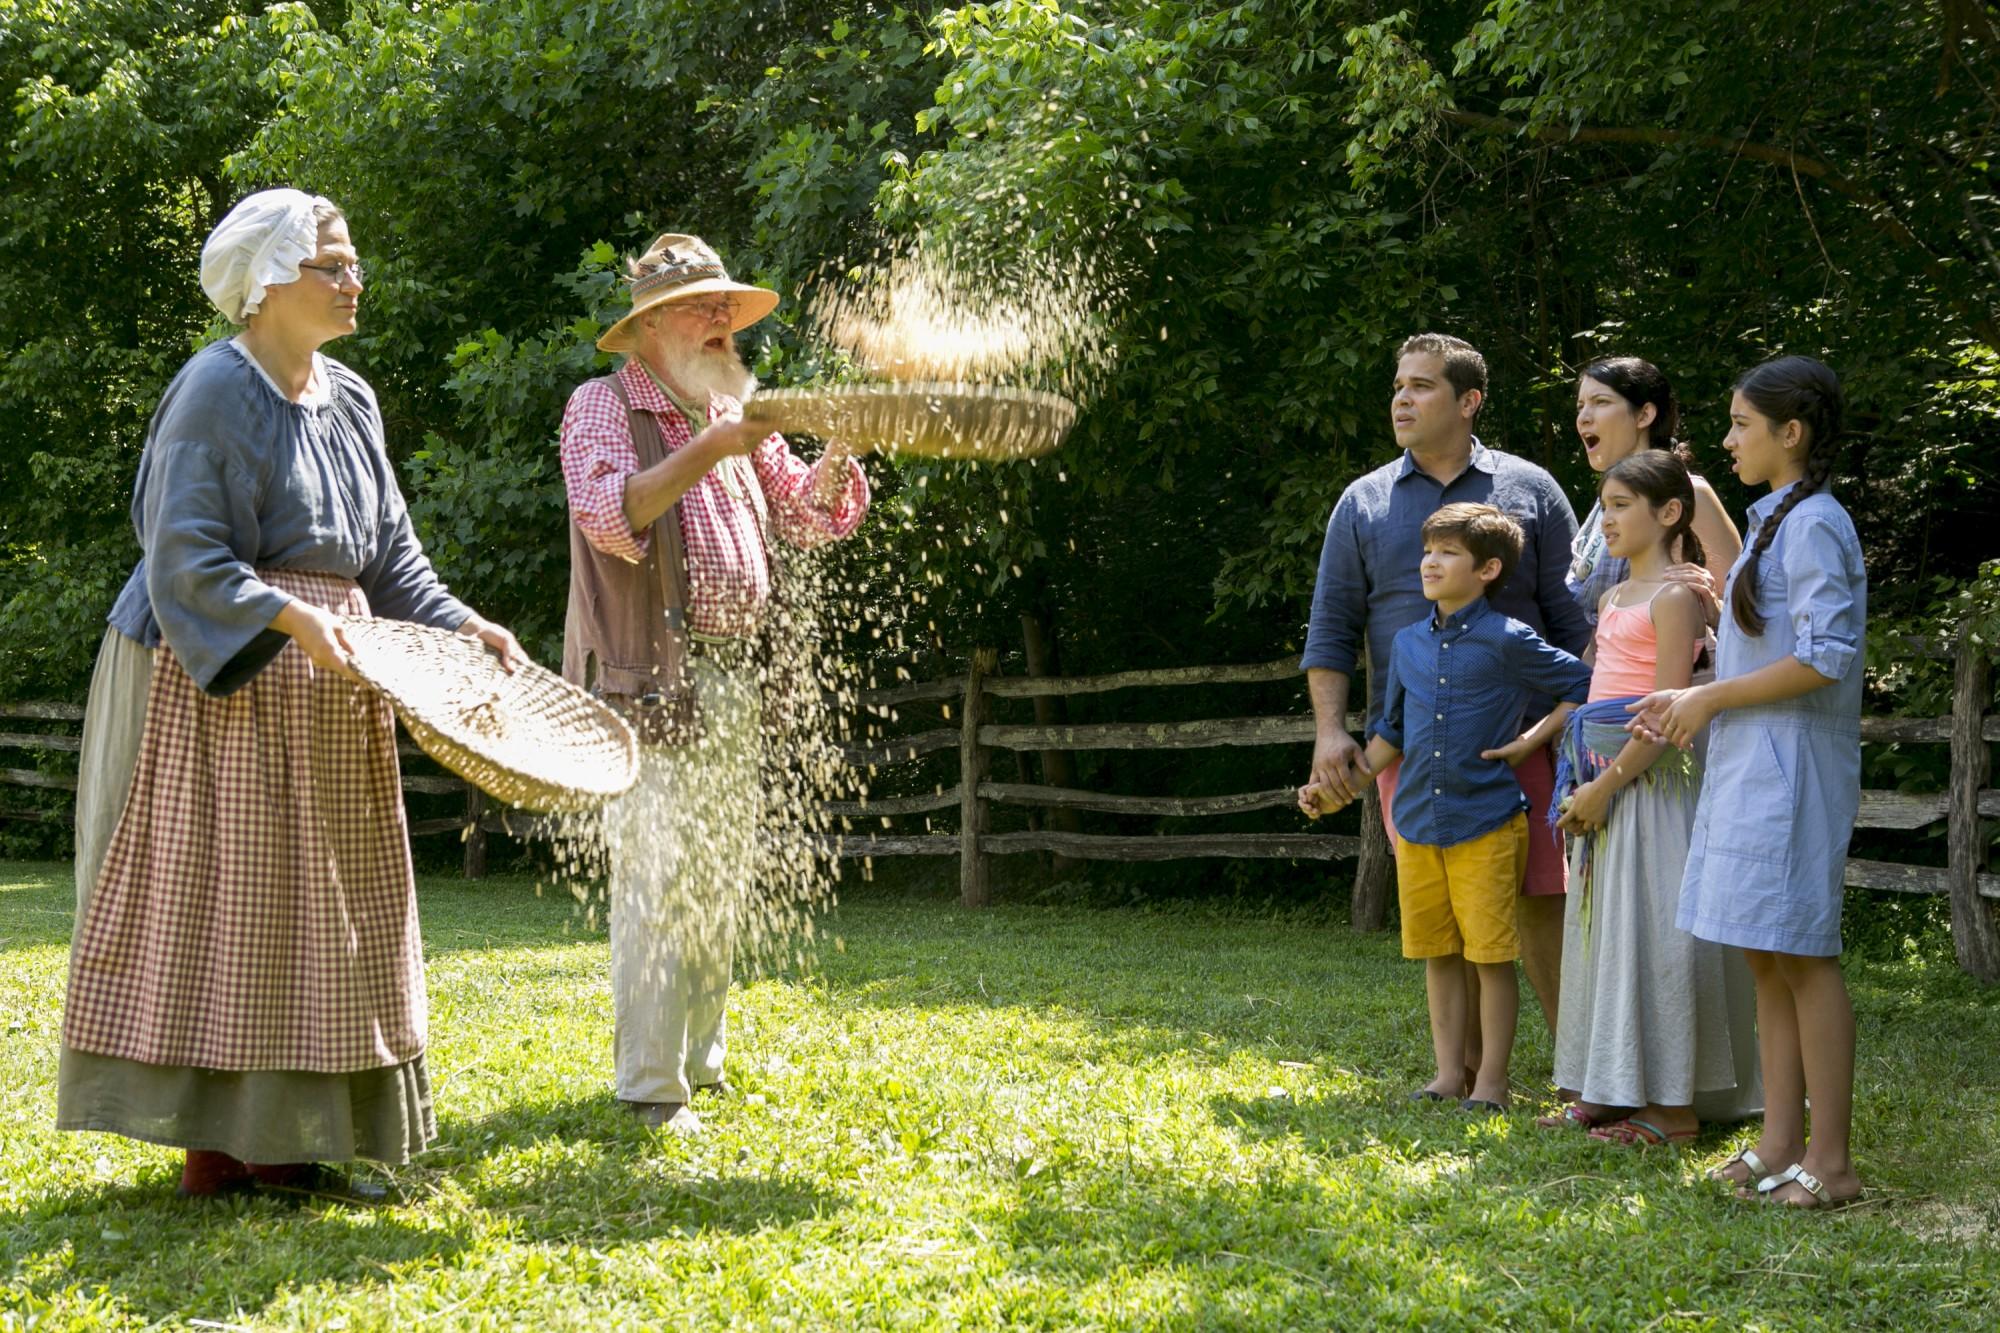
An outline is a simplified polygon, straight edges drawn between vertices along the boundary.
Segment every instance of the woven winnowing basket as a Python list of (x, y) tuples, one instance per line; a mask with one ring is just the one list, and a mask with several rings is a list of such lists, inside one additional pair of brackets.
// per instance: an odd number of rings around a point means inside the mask
[(1057, 449), (1076, 419), (1077, 405), (1059, 395), (1033, 390), (957, 383), (897, 383), (759, 391), (743, 404), (745, 417), (770, 422), (776, 430), (839, 440), (884, 451), (932, 457), (994, 460), (1037, 456)]
[(535, 812), (564, 813), (587, 809), (631, 789), (637, 774), (637, 741), (630, 727), (602, 702), (547, 669), (525, 661), (510, 675), (482, 642), (452, 632), (397, 620), (356, 618), (343, 622), (356, 674), (389, 698), (413, 740), (432, 758), (498, 800)]

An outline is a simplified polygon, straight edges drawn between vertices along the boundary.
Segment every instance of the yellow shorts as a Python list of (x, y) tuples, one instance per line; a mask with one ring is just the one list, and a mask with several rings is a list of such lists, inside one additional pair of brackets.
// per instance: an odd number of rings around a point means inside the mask
[(1396, 859), (1403, 951), (1408, 958), (1427, 958), (1461, 954), (1471, 963), (1505, 963), (1520, 957), (1516, 904), (1526, 871), (1529, 843), (1526, 813), (1517, 813), (1508, 823), (1480, 837), (1445, 848), (1396, 840)]

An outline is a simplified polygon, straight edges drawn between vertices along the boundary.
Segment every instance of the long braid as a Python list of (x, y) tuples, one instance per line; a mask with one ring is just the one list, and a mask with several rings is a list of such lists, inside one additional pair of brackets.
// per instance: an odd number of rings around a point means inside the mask
[(1767, 620), (1756, 605), (1756, 577), (1763, 556), (1773, 542), (1785, 517), (1806, 497), (1824, 489), (1832, 477), (1842, 414), (1841, 389), (1831, 370), (1818, 361), (1802, 357), (1789, 357), (1760, 365), (1745, 375), (1736, 387), (1759, 413), (1779, 424), (1798, 419), (1806, 426), (1805, 473), (1759, 530), (1748, 559), (1736, 577), (1730, 600), (1733, 618), (1741, 631), (1754, 637), (1763, 634)]

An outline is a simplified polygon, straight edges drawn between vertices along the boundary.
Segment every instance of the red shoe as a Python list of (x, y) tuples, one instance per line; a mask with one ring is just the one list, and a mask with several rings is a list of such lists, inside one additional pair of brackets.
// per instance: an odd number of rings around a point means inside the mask
[(251, 1187), (254, 1178), (251, 1168), (245, 1163), (226, 1153), (208, 1150), (188, 1150), (177, 1194), (184, 1198), (207, 1198), (246, 1190)]

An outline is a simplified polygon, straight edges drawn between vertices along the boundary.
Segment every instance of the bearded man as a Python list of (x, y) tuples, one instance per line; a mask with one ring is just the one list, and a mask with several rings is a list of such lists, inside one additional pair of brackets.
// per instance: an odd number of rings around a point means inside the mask
[(628, 265), (633, 308), (598, 340), (599, 349), (627, 356), (620, 370), (577, 387), (561, 426), (561, 457), (570, 514), (572, 570), (563, 674), (604, 698), (634, 724), (641, 741), (640, 778), (632, 793), (606, 808), (617, 1097), (644, 1123), (682, 1133), (699, 1132), (692, 1093), (724, 1087), (725, 1015), (739, 909), (753, 886), (759, 802), (760, 659), (755, 645), (771, 595), (770, 539), (805, 547), (848, 536), (859, 526), (870, 500), (866, 478), (843, 445), (831, 443), (814, 466), (797, 458), (784, 439), (742, 418), (740, 401), (755, 387), (732, 338), (778, 306), (776, 292), (731, 281), (715, 251), (692, 235), (667, 233)]

